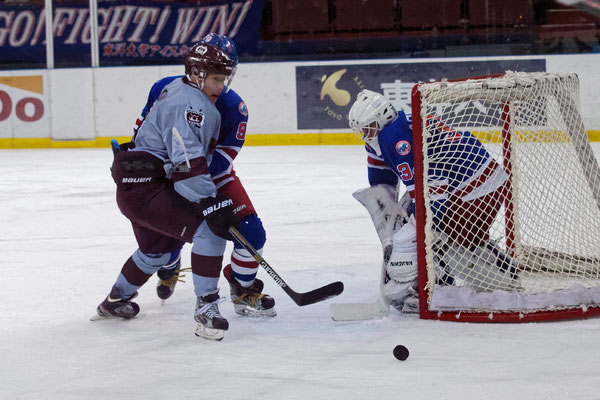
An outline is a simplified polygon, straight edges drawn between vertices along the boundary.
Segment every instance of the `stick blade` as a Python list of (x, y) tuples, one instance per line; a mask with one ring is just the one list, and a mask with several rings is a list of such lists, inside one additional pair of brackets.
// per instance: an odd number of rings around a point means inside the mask
[(330, 304), (329, 309), (331, 317), (334, 321), (354, 321), (376, 319), (386, 317), (389, 313), (389, 305), (387, 306), (379, 300), (372, 303), (336, 303)]
[(343, 292), (344, 288), (343, 283), (339, 281), (337, 281), (317, 289), (304, 293), (288, 293), (296, 303), (299, 306), (303, 306), (312, 304), (326, 300), (333, 297), (337, 296)]

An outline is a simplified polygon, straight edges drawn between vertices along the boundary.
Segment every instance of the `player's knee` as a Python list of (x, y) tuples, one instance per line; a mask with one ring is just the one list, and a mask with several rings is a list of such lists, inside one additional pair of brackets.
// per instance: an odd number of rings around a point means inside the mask
[(162, 267), (168, 263), (172, 256), (172, 253), (168, 253), (148, 254), (142, 252), (138, 249), (133, 255), (132, 258), (137, 267), (146, 274), (152, 274)]
[(395, 232), (392, 237), (394, 245), (394, 250), (400, 252), (411, 252), (416, 251), (416, 229), (414, 217), (411, 217), (407, 223), (403, 225), (400, 229)]
[(486, 245), (469, 249), (459, 246), (451, 246), (443, 251), (438, 258), (440, 266), (445, 273), (452, 277), (453, 284), (458, 286), (467, 285), (478, 291), (510, 290), (519, 288), (519, 283), (518, 264), (505, 252), (493, 244), (487, 243)]
[[(266, 233), (262, 223), (260, 219), (256, 214), (252, 214), (247, 216), (240, 221), (239, 226), (239, 230), (241, 233), (250, 243), (255, 249), (262, 249), (266, 241)], [(235, 245), (236, 248), (241, 248), (240, 244), (236, 242)]]
[(490, 262), (494, 262), (498, 269), (503, 272), (510, 275), (512, 279), (517, 279), (519, 273), (518, 264), (505, 252), (501, 249), (495, 244), (488, 242), (485, 246), (485, 252), (480, 250), (480, 254), (482, 253), (486, 254)]

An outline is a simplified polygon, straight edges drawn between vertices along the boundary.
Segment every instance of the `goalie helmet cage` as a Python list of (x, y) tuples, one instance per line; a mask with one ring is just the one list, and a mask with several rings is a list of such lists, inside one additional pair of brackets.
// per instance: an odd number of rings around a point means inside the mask
[[(412, 92), (413, 140), (419, 275), (420, 318), (472, 322), (521, 322), (584, 318), (600, 315), (600, 169), (591, 148), (579, 111), (579, 82), (576, 74), (506, 72), (506, 74), (470, 79), (416, 84)], [(463, 132), (469, 132), (478, 139), (504, 172), (504, 186), (497, 199), (497, 208), (489, 203), (474, 212), (491, 218), (487, 237), (465, 235), (472, 228), (481, 224), (467, 221), (444, 233), (439, 215), (435, 216), (430, 204), (433, 197), (441, 195), (435, 173), (445, 168), (460, 171), (461, 166), (451, 165), (435, 147), (445, 145), (468, 134)], [(445, 209), (453, 207), (450, 196)], [(499, 176), (486, 175), (490, 182)]]

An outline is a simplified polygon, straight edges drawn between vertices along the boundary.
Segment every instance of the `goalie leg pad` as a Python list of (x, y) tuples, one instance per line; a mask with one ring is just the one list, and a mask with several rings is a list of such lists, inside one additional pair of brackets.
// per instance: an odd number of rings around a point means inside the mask
[(408, 223), (398, 230), (393, 237), (393, 247), (386, 270), (389, 278), (401, 282), (413, 282), (417, 277), (418, 268), (417, 265), (417, 255), (416, 232), (414, 217), (411, 217)]
[(418, 270), (417, 265), (417, 253), (398, 253), (394, 251), (391, 256), (386, 269), (387, 274), (390, 279), (400, 282), (411, 282), (416, 279)]
[(416, 232), (414, 217), (412, 217), (409, 222), (402, 226), (394, 235), (392, 239), (393, 244), (391, 253), (387, 262), (385, 283), (382, 289), (382, 294), (396, 309), (401, 310), (406, 299), (412, 294), (412, 290), (416, 284), (418, 274), (417, 257)]
[(401, 311), (404, 303), (407, 298), (413, 294), (412, 289), (415, 283), (414, 280), (410, 282), (403, 282), (403, 283), (393, 280), (391, 280), (384, 285), (382, 293), (388, 300), (392, 306)]
[(476, 247), (472, 250), (468, 249), (464, 247), (455, 245), (446, 249), (440, 259), (440, 265), (445, 271), (449, 275), (454, 278), (455, 285), (460, 286), (464, 283), (477, 291), (512, 290), (519, 288), (517, 263), (508, 255), (494, 244), (487, 243), (483, 246)]

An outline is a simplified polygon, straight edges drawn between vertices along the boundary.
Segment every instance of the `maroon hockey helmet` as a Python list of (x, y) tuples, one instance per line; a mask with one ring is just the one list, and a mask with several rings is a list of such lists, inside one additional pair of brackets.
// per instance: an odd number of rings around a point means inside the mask
[(190, 80), (192, 75), (197, 75), (205, 79), (207, 73), (212, 73), (230, 76), (234, 71), (235, 67), (233, 62), (228, 54), (217, 46), (208, 44), (198, 43), (191, 48), (186, 57), (185, 62), (185, 73)]

